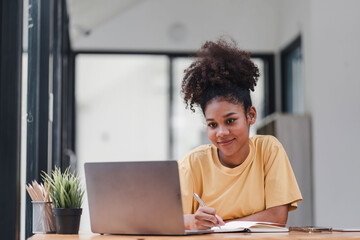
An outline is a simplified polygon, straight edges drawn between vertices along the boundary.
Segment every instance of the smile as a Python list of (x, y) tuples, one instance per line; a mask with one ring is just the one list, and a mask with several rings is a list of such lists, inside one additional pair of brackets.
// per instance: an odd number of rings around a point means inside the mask
[(231, 144), (232, 143), (234, 143), (232, 142), (236, 139), (235, 138), (228, 140), (220, 141), (217, 143), (221, 146), (227, 146)]

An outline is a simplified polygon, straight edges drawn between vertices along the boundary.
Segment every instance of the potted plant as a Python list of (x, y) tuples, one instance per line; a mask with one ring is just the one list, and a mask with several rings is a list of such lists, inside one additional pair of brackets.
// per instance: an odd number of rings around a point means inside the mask
[(80, 180), (79, 176), (71, 172), (69, 166), (62, 174), (60, 168), (55, 167), (51, 174), (49, 175), (44, 172), (42, 176), (44, 181), (51, 187), (48, 192), (50, 196), (53, 203), (53, 212), (55, 217), (56, 227), (56, 233), (61, 234), (77, 234), (79, 230), (80, 219), (82, 212), (82, 208), (81, 208), (84, 192), (84, 191), (80, 184)]

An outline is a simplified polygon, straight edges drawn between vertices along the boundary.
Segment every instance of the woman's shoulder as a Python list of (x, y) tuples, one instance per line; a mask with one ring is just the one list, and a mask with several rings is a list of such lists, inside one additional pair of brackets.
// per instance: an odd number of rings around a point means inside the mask
[(284, 148), (280, 142), (276, 137), (269, 135), (257, 135), (251, 138), (251, 139), (254, 145), (257, 155), (265, 165), (271, 165), (274, 161), (278, 161), (278, 160), (282, 161), (286, 159), (287, 159), (286, 152)]
[(282, 145), (279, 140), (275, 137), (271, 135), (256, 135), (250, 138), (253, 143), (254, 143), (255, 147), (267, 147), (271, 148), (274, 147), (278, 147), (282, 146)]
[(204, 144), (206, 145), (201, 145), (188, 152), (179, 162), (179, 163), (183, 163), (187, 162), (188, 163), (192, 162), (193, 163), (197, 161), (201, 161), (208, 160), (210, 155), (211, 156), (212, 156), (212, 152), (215, 151), (216, 151), (216, 147), (212, 144)]
[(210, 150), (211, 151), (215, 148), (217, 148), (212, 144), (203, 144), (205, 145), (201, 145), (197, 147), (190, 151), (189, 152), (188, 154), (197, 155), (207, 154)]

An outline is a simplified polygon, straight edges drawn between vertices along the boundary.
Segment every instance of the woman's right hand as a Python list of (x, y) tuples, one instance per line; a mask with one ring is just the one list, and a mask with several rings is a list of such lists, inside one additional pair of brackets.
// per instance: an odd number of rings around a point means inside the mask
[(206, 207), (199, 207), (195, 214), (185, 214), (184, 216), (184, 220), (185, 228), (188, 229), (209, 229), (212, 227), (217, 226), (221, 226), (225, 224), (221, 217), (217, 215), (216, 216), (216, 211), (214, 208), (208, 207), (204, 206)]

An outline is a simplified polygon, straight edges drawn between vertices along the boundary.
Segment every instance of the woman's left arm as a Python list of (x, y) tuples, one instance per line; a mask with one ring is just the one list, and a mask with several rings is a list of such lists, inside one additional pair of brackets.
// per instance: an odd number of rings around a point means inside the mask
[(279, 223), (279, 225), (285, 225), (287, 221), (288, 213), (288, 204), (279, 206), (269, 208), (263, 211), (244, 217), (230, 220), (231, 221), (257, 221), (268, 222)]

